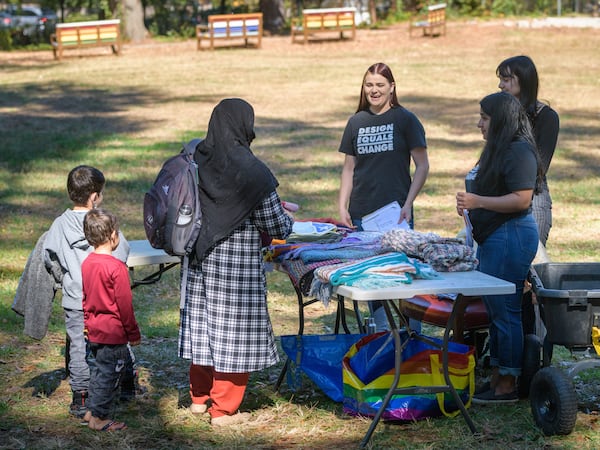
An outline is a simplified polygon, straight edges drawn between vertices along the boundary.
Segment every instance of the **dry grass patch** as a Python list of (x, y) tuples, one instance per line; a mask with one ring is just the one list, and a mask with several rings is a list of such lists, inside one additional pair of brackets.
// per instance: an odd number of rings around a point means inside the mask
[[(224, 97), (241, 96), (255, 106), (257, 138), (253, 150), (276, 172), (283, 198), (301, 204), (300, 217), (336, 217), (342, 156), (336, 151), (347, 119), (356, 110), (361, 78), (368, 65), (383, 60), (394, 70), (401, 102), (421, 118), (427, 132), (431, 170), (426, 186), (415, 203), (417, 229), (452, 236), (463, 226), (454, 209), (455, 192), (463, 188), (464, 175), (474, 164), (483, 144), (477, 127), (479, 98), (497, 90), (496, 64), (510, 55), (525, 53), (535, 59), (541, 78), (540, 97), (549, 101), (562, 117), (559, 145), (548, 177), (554, 201), (554, 226), (550, 233), (549, 254), (556, 261), (597, 261), (600, 226), (597, 212), (600, 195), (598, 143), (600, 137), (599, 30), (516, 29), (497, 22), (461, 22), (449, 24), (447, 36), (435, 39), (409, 38), (405, 25), (376, 30), (359, 30), (356, 40), (292, 45), (288, 36), (265, 38), (261, 50), (237, 49), (197, 52), (193, 41), (126, 45), (122, 57), (113, 57), (102, 51), (72, 52), (60, 63), (53, 61), (51, 51), (2, 53), (0, 104), (0, 448), (87, 448), (160, 449), (205, 448), (307, 449), (356, 448), (370, 421), (348, 417), (307, 380), (295, 393), (284, 384), (279, 394), (272, 390), (282, 365), (254, 374), (243, 407), (253, 412), (254, 425), (215, 433), (205, 420), (188, 413), (187, 363), (177, 358), (178, 294), (176, 271), (169, 272), (159, 284), (136, 288), (133, 300), (145, 340), (137, 352), (146, 394), (131, 404), (118, 406), (116, 415), (131, 426), (125, 433), (93, 433), (66, 414), (70, 397), (68, 382), (62, 379), (64, 327), (60, 305), (56, 301), (47, 338), (38, 343), (22, 336), (22, 321), (9, 309), (19, 277), (36, 239), (68, 204), (64, 187), (67, 172), (78, 163), (98, 165), (108, 178), (104, 205), (118, 215), (127, 239), (143, 239), (142, 201), (162, 162), (190, 138), (204, 135), (212, 108)], [(597, 415), (579, 413), (574, 433), (565, 437), (544, 437), (535, 426), (526, 401), (504, 408), (470, 408), (481, 434), (471, 435), (463, 420), (442, 418), (398, 425), (379, 424), (369, 448), (460, 449), (575, 449), (600, 448)], [(295, 334), (298, 324), (296, 297), (284, 274), (269, 273), (269, 304), (276, 335)], [(330, 333), (335, 309), (316, 304), (306, 309), (306, 333)]]

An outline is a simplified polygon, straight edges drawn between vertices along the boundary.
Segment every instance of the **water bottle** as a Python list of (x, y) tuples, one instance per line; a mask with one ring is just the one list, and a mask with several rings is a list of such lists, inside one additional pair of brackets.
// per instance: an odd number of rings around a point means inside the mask
[(192, 219), (192, 209), (190, 205), (184, 204), (180, 207), (177, 221), (177, 225), (182, 226), (184, 226), (190, 223)]
[(369, 334), (374, 334), (376, 331), (376, 326), (374, 318), (370, 317), (364, 319), (364, 328), (366, 333)]

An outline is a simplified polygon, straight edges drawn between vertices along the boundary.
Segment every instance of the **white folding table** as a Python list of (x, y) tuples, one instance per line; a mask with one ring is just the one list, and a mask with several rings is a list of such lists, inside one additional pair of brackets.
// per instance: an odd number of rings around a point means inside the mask
[[(459, 408), (462, 415), (472, 432), (476, 433), (476, 428), (465, 407), (460, 397), (452, 384), (448, 370), (448, 344), (450, 336), (458, 311), (463, 310), (468, 298), (473, 296), (510, 294), (515, 292), (515, 284), (475, 271), (466, 272), (448, 272), (440, 273), (440, 278), (429, 280), (415, 279), (412, 283), (391, 288), (373, 289), (367, 290), (349, 286), (340, 285), (333, 291), (337, 295), (357, 302), (382, 301), (390, 324), (395, 346), (395, 377), (359, 448), (364, 448), (367, 444), (391, 398), (395, 394), (432, 393), (450, 392)], [(401, 356), (401, 342), (399, 330), (392, 316), (393, 300), (410, 298), (419, 295), (448, 294), (450, 293), (458, 294), (454, 304), (445, 329), (441, 347), (444, 378), (446, 385), (409, 388), (396, 388), (400, 378)]]
[[(140, 285), (151, 284), (160, 280), (163, 273), (178, 265), (181, 261), (181, 257), (168, 255), (164, 250), (153, 248), (147, 240), (136, 240), (132, 241), (128, 241), (130, 248), (130, 252), (126, 263), (130, 271), (131, 277), (131, 287), (134, 288)], [(141, 266), (147, 266), (149, 265), (158, 265), (158, 270), (140, 280), (135, 280), (135, 268)]]

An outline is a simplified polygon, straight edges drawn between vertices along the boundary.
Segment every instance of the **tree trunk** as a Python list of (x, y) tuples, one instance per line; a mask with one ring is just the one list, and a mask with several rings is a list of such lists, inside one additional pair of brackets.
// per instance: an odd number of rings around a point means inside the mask
[(371, 22), (372, 26), (373, 25), (377, 23), (377, 15), (376, 4), (375, 0), (369, 0), (369, 10)]
[(126, 39), (132, 42), (141, 42), (148, 36), (148, 32), (144, 24), (144, 14), (141, 0), (123, 0), (123, 14), (122, 21), (124, 22), (123, 29), (124, 35)]
[(263, 28), (267, 31), (273, 34), (280, 32), (285, 23), (285, 10), (283, 0), (259, 0), (259, 8), (263, 15)]

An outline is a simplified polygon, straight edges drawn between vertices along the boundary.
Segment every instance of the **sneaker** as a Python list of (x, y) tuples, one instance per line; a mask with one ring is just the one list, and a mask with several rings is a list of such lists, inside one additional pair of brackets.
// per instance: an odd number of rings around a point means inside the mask
[(232, 415), (228, 415), (220, 416), (215, 418), (211, 418), (211, 422), (210, 422), (213, 427), (222, 427), (240, 424), (247, 423), (251, 417), (250, 413), (245, 412), (243, 413), (239, 412)]
[(472, 399), (472, 403), (477, 404), (483, 405), (500, 404), (506, 404), (517, 403), (519, 400), (517, 391), (512, 392), (504, 394), (495, 394), (495, 391), (491, 389), (481, 394), (474, 395)]
[(206, 413), (208, 408), (207, 404), (198, 404), (192, 403), (190, 406), (190, 412), (193, 414), (202, 414)]
[(88, 396), (88, 391), (72, 391), (72, 402), (69, 409), (69, 413), (79, 419), (83, 419), (87, 411), (86, 403)]

